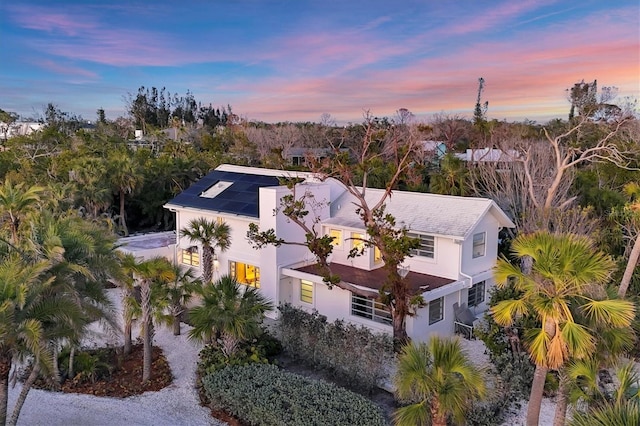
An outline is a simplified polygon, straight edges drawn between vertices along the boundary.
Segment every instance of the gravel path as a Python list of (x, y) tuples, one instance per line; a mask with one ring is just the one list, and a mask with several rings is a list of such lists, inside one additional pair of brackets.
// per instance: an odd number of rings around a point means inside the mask
[[(482, 341), (478, 339), (472, 340), (461, 339), (463, 348), (469, 356), (472, 362), (481, 367), (486, 367), (490, 365), (490, 360), (488, 354), (486, 354), (486, 347)], [(554, 400), (549, 398), (543, 398), (540, 414), (539, 425), (542, 426), (552, 425), (554, 417), (556, 404)], [(526, 422), (526, 417), (528, 401), (522, 401), (521, 408), (517, 411), (508, 416), (501, 426), (523, 426)]]
[[(94, 426), (141, 425), (223, 425), (227, 424), (211, 417), (209, 410), (200, 405), (195, 385), (195, 372), (199, 349), (195, 344), (186, 338), (187, 327), (183, 324), (181, 336), (174, 336), (168, 327), (157, 328), (154, 343), (162, 348), (174, 374), (174, 381), (172, 385), (158, 392), (150, 392), (137, 396), (121, 399), (44, 391), (35, 389), (30, 391), (21, 412), (18, 425), (90, 425)], [(10, 390), (8, 410), (12, 410), (21, 387), (19, 383), (15, 388)], [(98, 333), (87, 342), (98, 344), (105, 340), (113, 342), (114, 337)], [(113, 297), (119, 307), (119, 289), (109, 290)]]

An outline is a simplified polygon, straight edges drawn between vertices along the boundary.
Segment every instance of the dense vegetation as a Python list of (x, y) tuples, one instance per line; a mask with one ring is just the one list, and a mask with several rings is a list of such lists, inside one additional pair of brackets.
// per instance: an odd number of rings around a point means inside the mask
[(274, 365), (252, 364), (243, 366), (230, 366), (210, 374), (203, 379), (204, 387), (211, 402), (215, 407), (227, 410), (236, 417), (247, 424), (258, 425), (280, 425), (285, 424), (308, 425), (385, 425), (385, 420), (377, 406), (364, 397), (322, 381), (309, 379), (295, 374), (284, 372)]
[[(418, 123), (409, 111), (400, 109), (396, 118), (365, 116), (364, 122), (338, 127), (328, 115), (319, 123), (261, 123), (242, 120), (228, 108), (204, 106), (189, 93), (182, 97), (162, 90), (141, 88), (128, 98), (128, 116), (109, 121), (99, 109), (95, 126), (86, 126), (83, 119), (49, 104), (44, 112), (45, 128), (30, 135), (4, 138), (0, 159), (0, 280), (2, 291), (0, 367), (0, 423), (15, 423), (26, 394), (21, 395), (11, 418), (6, 418), (8, 373), (15, 361), (31, 357), (34, 367), (24, 385), (27, 391), (39, 373), (58, 378), (57, 353), (63, 346), (73, 352), (88, 323), (102, 317), (113, 323), (103, 285), (109, 278), (125, 288), (125, 350), (131, 342), (130, 320), (139, 313), (146, 326), (145, 353), (150, 353), (152, 328), (168, 321), (175, 325), (180, 306), (201, 284), (155, 259), (141, 263), (115, 255), (115, 237), (139, 231), (174, 230), (173, 216), (162, 205), (220, 163), (283, 168), (306, 168), (343, 180), (349, 189), (361, 186), (490, 197), (511, 217), (517, 228), (502, 233), (501, 292), (496, 296), (484, 335), (498, 372), (522, 371), (505, 391), (503, 402), (531, 393), (529, 424), (535, 424), (544, 385), (553, 384), (561, 404), (555, 423), (563, 425), (567, 404), (606, 417), (612, 412), (637, 407), (637, 388), (620, 398), (594, 390), (585, 385), (591, 372), (579, 363), (589, 363), (597, 370), (610, 367), (619, 355), (639, 353), (634, 334), (639, 322), (632, 303), (640, 297), (640, 274), (636, 268), (640, 251), (640, 189), (639, 158), (640, 124), (632, 109), (612, 104), (613, 88), (598, 89), (595, 83), (577, 83), (570, 91), (569, 119), (540, 124), (532, 122), (510, 123), (487, 119), (481, 79), (473, 120), (440, 113), (429, 122)], [(407, 339), (403, 320), (421, 302), (405, 292), (396, 270), (410, 250), (411, 241), (383, 208), (362, 203), (359, 207), (368, 235), (366, 244), (380, 248), (391, 277), (380, 300), (394, 307), (394, 331), (400, 343)], [(341, 323), (332, 328), (315, 320), (297, 320), (322, 333), (319, 347), (303, 342), (304, 332), (283, 329), (284, 345), (301, 354), (306, 351), (314, 364), (327, 365), (345, 375), (377, 380), (376, 361), (368, 359), (359, 366), (348, 364), (345, 353), (363, 360), (339, 339), (361, 337), (361, 332)], [(250, 326), (246, 334), (234, 334), (230, 325), (210, 320), (194, 311), (199, 332), (191, 337), (222, 345), (215, 348), (214, 364), (236, 364), (229, 359), (266, 358), (245, 346), (258, 332)], [(567, 268), (577, 254), (568, 242), (581, 241), (582, 264), (601, 260), (601, 272), (581, 282), (584, 271)], [(328, 267), (331, 241), (308, 230), (309, 249)], [(485, 148), (497, 149), (504, 157), (500, 161), (460, 160), (453, 154)], [(293, 148), (322, 149), (295, 166), (292, 161)], [(448, 154), (443, 157), (419, 144), (424, 140), (442, 140)], [(573, 392), (577, 387), (585, 395), (606, 395), (578, 405)], [(520, 244), (528, 236), (541, 236), (538, 249)], [(557, 238), (556, 248), (568, 249), (557, 253), (543, 244), (545, 238)], [(342, 358), (331, 359), (329, 346), (339, 347)], [(16, 115), (0, 110), (3, 121), (16, 121)], [(212, 310), (219, 295), (204, 293)], [(304, 205), (290, 211), (302, 218), (308, 212)], [(136, 284), (143, 290), (139, 304), (133, 296)], [(327, 267), (327, 284), (339, 283)], [(529, 374), (535, 369), (534, 390), (529, 390)], [(524, 351), (529, 353), (533, 362), (525, 365)], [(453, 420), (434, 412), (439, 422)], [(153, 372), (148, 364), (144, 376), (148, 380)], [(385, 345), (362, 337), (366, 344)], [(220, 240), (211, 246), (224, 251)]]

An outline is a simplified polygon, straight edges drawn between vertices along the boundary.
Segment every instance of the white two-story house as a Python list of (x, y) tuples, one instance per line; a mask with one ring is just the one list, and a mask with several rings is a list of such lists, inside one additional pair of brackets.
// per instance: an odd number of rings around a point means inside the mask
[[(331, 321), (341, 319), (366, 326), (377, 331), (391, 332), (391, 315), (387, 308), (374, 300), (386, 277), (379, 251), (374, 248), (365, 249), (363, 256), (348, 258), (349, 251), (366, 237), (365, 228), (355, 211), (352, 197), (338, 181), (330, 179), (321, 182), (312, 174), (226, 165), (222, 165), (180, 194), (164, 206), (176, 213), (177, 241), (174, 257), (177, 262), (201, 270), (201, 248), (179, 235), (179, 230), (187, 226), (190, 220), (200, 217), (226, 222), (231, 228), (231, 247), (223, 252), (217, 251), (214, 261), (214, 277), (229, 273), (245, 285), (255, 287), (276, 304), (287, 302), (307, 310), (317, 310)], [(497, 257), (498, 235), (501, 228), (515, 226), (495, 203), (489, 199), (447, 196), (401, 191), (394, 191), (386, 203), (386, 211), (396, 217), (396, 223), (409, 229), (412, 236), (420, 239), (420, 247), (405, 261), (403, 271), (413, 292), (423, 295), (426, 305), (407, 320), (407, 331), (412, 340), (425, 341), (431, 333), (452, 334), (454, 330), (453, 303), (466, 303), (477, 315), (487, 309), (487, 292), (494, 286), (492, 270)], [(289, 189), (278, 184), (282, 176), (304, 178), (296, 193), (311, 193), (317, 203), (309, 216), (319, 218), (318, 225), (323, 233), (334, 237), (334, 248), (331, 263), (332, 272), (340, 276), (342, 281), (358, 288), (359, 295), (335, 286), (330, 290), (315, 273), (315, 257), (305, 248), (299, 245), (270, 246), (255, 251), (246, 237), (250, 222), (258, 224), (261, 230), (274, 229), (277, 236), (287, 241), (304, 241), (304, 232), (280, 213), (274, 214), (283, 196), (291, 193)], [(366, 189), (372, 206), (382, 196), (382, 190)]]

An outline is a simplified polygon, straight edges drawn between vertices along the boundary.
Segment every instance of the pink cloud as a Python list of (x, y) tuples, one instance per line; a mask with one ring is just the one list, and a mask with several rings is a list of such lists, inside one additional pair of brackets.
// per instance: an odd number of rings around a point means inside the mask
[(68, 36), (76, 36), (91, 30), (95, 29), (98, 25), (92, 17), (85, 14), (72, 16), (71, 15), (30, 6), (18, 6), (10, 8), (13, 17), (16, 22), (25, 28), (42, 31), (53, 32), (60, 32)]
[(546, 4), (552, 3), (556, 0), (539, 1), (541, 0), (525, 0), (520, 1), (503, 3), (496, 6), (491, 6), (487, 8), (484, 14), (479, 14), (466, 21), (459, 24), (448, 27), (444, 30), (445, 33), (453, 35), (462, 35), (485, 30), (507, 23), (526, 12), (538, 9)]
[(53, 72), (66, 75), (73, 76), (85, 77), (91, 79), (97, 79), (98, 75), (91, 71), (78, 67), (71, 66), (62, 64), (51, 60), (42, 60), (34, 62), (39, 66)]

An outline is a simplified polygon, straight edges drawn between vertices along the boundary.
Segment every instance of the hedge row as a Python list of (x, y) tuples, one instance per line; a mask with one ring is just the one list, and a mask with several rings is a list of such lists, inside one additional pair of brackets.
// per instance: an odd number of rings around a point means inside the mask
[(358, 326), (338, 320), (328, 324), (326, 317), (315, 312), (309, 313), (285, 303), (279, 307), (281, 314), (279, 324), (279, 334), (284, 350), (293, 357), (304, 361), (311, 366), (328, 370), (335, 376), (357, 388), (370, 391), (388, 376), (387, 367), (393, 362), (393, 342), (390, 335), (382, 333), (374, 333), (366, 327)]
[(368, 426), (385, 425), (385, 420), (379, 408), (372, 402), (360, 395), (320, 380), (315, 380), (279, 370), (276, 366), (268, 364), (251, 364), (242, 366), (229, 366), (208, 375), (203, 380), (204, 388), (214, 409), (223, 410), (247, 424), (255, 426), (298, 425), (302, 426), (339, 425)]

